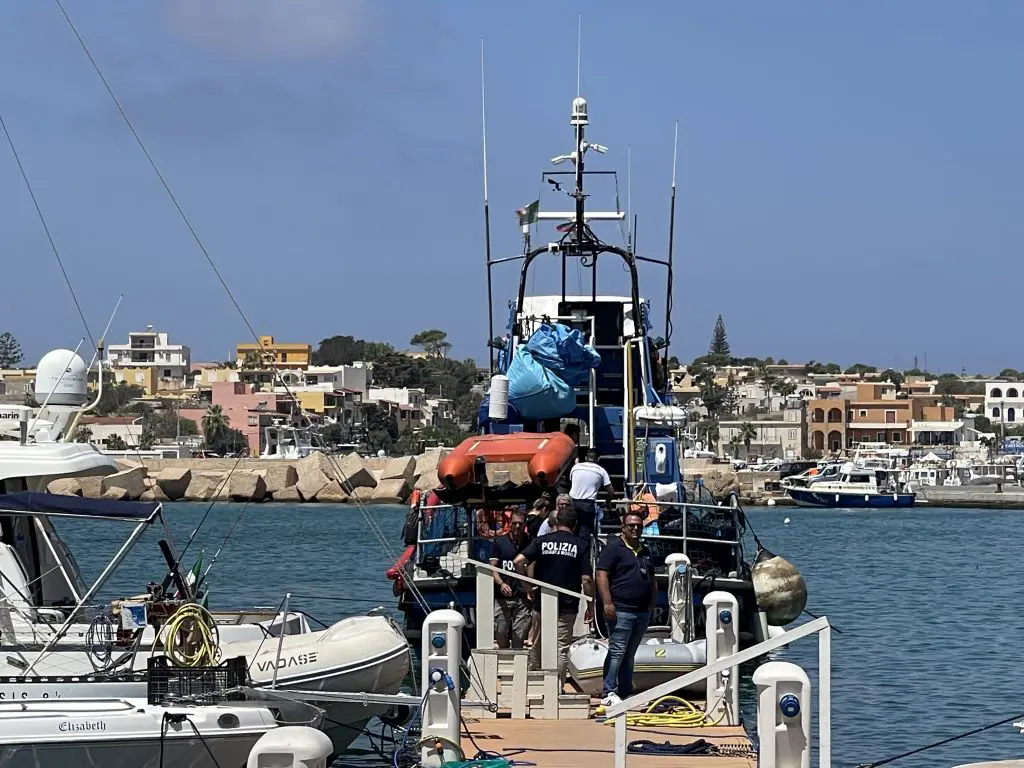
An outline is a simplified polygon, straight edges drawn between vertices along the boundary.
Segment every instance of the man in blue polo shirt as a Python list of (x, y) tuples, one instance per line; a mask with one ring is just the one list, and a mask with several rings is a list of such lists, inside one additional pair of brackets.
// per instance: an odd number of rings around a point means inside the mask
[(628, 511), (623, 517), (620, 535), (609, 540), (599, 557), (596, 570), (598, 592), (602, 603), (609, 635), (608, 650), (604, 665), (602, 705), (611, 706), (632, 695), (634, 658), (649, 623), (650, 613), (657, 603), (657, 583), (650, 555), (640, 538), (644, 520), (639, 513)]

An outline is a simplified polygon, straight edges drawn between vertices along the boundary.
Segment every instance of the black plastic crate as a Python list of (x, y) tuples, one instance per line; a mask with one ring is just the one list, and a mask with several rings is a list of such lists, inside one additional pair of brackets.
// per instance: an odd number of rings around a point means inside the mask
[(147, 698), (149, 704), (154, 705), (182, 702), (202, 704), (212, 704), (235, 698), (226, 692), (249, 684), (248, 667), (244, 656), (228, 659), (216, 666), (194, 667), (176, 667), (166, 655), (149, 658), (147, 668)]

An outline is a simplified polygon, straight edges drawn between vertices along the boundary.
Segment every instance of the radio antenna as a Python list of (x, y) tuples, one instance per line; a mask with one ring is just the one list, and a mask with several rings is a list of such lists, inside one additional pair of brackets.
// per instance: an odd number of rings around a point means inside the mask
[(665, 332), (665, 345), (664, 358), (667, 371), (669, 355), (669, 348), (672, 332), (673, 288), (673, 269), (674, 235), (676, 204), (677, 181), (678, 121), (676, 121), (674, 131), (670, 212), (670, 220), (668, 246), (667, 284)]
[(489, 207), (487, 151), (486, 108), (485, 73), (484, 64), (484, 40), (481, 38), (480, 56), (481, 102), (482, 139), (483, 159), (483, 186), (485, 241), (485, 251), (487, 280), (488, 337), (487, 341), (489, 356), (489, 372), (493, 377), (494, 371), (494, 352), (493, 341), (494, 337), (493, 320), (492, 276)]

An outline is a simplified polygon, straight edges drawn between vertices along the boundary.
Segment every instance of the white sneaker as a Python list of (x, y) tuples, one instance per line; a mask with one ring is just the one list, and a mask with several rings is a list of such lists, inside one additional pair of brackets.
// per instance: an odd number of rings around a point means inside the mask
[(621, 703), (621, 699), (615, 692), (610, 693), (601, 700), (601, 705), (606, 708), (617, 705), (617, 704)]

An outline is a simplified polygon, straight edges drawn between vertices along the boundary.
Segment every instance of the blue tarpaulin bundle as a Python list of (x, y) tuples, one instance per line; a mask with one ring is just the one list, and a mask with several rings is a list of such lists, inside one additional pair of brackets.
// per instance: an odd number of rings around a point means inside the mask
[(580, 331), (561, 324), (542, 325), (526, 343), (518, 347), (508, 370), (509, 385), (508, 402), (526, 419), (544, 419), (559, 418), (570, 414), (576, 409), (576, 398), (573, 388), (587, 382), (590, 370), (600, 365), (600, 356), (593, 348), (585, 345)]

